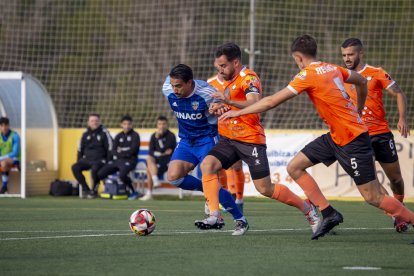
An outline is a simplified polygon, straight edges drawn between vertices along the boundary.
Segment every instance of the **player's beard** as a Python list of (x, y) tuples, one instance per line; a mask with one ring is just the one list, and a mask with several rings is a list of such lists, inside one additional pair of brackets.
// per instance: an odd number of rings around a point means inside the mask
[(345, 64), (347, 68), (351, 70), (355, 70), (355, 69), (360, 63), (360, 59), (358, 56), (353, 63), (352, 62), (351, 66), (349, 66), (346, 64)]
[(222, 76), (225, 81), (231, 81), (235, 76), (235, 71), (236, 71), (233, 67), (233, 70), (228, 73), (230, 74), (222, 75)]

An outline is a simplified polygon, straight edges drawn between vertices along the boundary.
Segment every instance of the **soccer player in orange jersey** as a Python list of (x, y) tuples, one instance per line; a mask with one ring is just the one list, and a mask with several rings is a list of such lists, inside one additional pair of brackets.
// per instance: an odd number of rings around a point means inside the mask
[[(237, 205), (241, 212), (243, 212), (243, 208), (244, 202), (243, 198), (244, 192), (245, 177), (242, 165), (242, 161), (240, 159), (229, 168), (230, 169), (225, 170), (225, 176), (227, 188), (230, 192), (235, 198), (236, 205)], [(216, 74), (215, 76), (207, 80), (208, 83), (216, 89), (220, 93), (214, 93), (212, 96), (221, 100), (226, 104), (230, 104), (230, 99), (224, 96), (224, 91), (226, 88), (226, 82), (220, 74)], [(218, 125), (218, 129), (220, 136), (225, 129), (224, 123), (219, 121)], [(222, 175), (219, 175), (219, 178), (222, 179)], [(225, 181), (219, 181), (223, 184)]]
[[(371, 66), (363, 62), (363, 44), (359, 38), (349, 38), (343, 42), (341, 47), (342, 57), (346, 67), (357, 72), (367, 79), (368, 83), (368, 94), (364, 109), (362, 112), (362, 118), (368, 129), (375, 158), (379, 163), (383, 169), (391, 184), (391, 189), (395, 198), (402, 202), (404, 198), (404, 182), (402, 177), (393, 135), (385, 118), (385, 112), (382, 98), (384, 89), (397, 99), (397, 103), (399, 114), (399, 120), (396, 127), (404, 138), (411, 133), (407, 121), (407, 100), (405, 94), (387, 72), (381, 68)], [(406, 222), (394, 219), (394, 225), (397, 232), (402, 232), (407, 230), (408, 226)], [(354, 85), (346, 84), (345, 89), (353, 101), (356, 102), (356, 93)]]
[[(227, 169), (239, 160), (243, 160), (248, 165), (253, 182), (257, 190), (263, 195), (280, 201), (284, 203), (295, 207), (302, 211), (313, 229), (316, 230), (320, 221), (316, 208), (309, 201), (305, 201), (289, 190), (286, 186), (278, 184), (271, 184), (268, 161), (266, 153), (266, 137), (258, 114), (250, 114), (227, 120), (221, 121), (220, 140), (210, 151), (201, 163), (203, 189), (210, 211), (210, 216), (198, 223), (197, 226), (202, 229), (209, 229), (221, 220), (219, 209), (218, 194), (220, 187), (218, 180), (218, 173), (222, 168)], [(226, 108), (237, 110), (251, 105), (260, 100), (262, 92), (260, 80), (256, 73), (241, 65), (241, 50), (235, 43), (227, 43), (218, 47), (215, 54), (215, 65), (225, 82), (224, 93), (220, 92), (211, 94), (223, 102), (211, 107), (211, 112), (217, 113), (216, 110), (226, 103)], [(247, 221), (241, 219), (236, 221), (235, 229), (232, 235), (243, 235), (249, 227)]]
[[(371, 144), (367, 129), (359, 115), (364, 109), (364, 105), (367, 93), (367, 80), (356, 72), (317, 60), (317, 45), (315, 39), (308, 35), (304, 35), (295, 39), (291, 46), (291, 53), (296, 63), (301, 70), (289, 84), (288, 86), (272, 95), (264, 98), (258, 102), (238, 111), (232, 110), (221, 115), (220, 120), (227, 120), (234, 117), (263, 112), (277, 106), (301, 93), (306, 92), (322, 118), (328, 124), (330, 131), (306, 145), (289, 163), (287, 169), (290, 176), (301, 186), (308, 198), (318, 206), (322, 212), (323, 220), (316, 232), (312, 236), (312, 240), (323, 236), (344, 220), (342, 215), (330, 205), (320, 190), (314, 179), (305, 170), (321, 162), (328, 166), (337, 160), (345, 170), (354, 180), (359, 190), (366, 202), (385, 211), (398, 219), (414, 224), (414, 213), (408, 209), (398, 200), (385, 194), (380, 188), (376, 175)], [(344, 89), (344, 82), (354, 84), (357, 94), (357, 109)]]

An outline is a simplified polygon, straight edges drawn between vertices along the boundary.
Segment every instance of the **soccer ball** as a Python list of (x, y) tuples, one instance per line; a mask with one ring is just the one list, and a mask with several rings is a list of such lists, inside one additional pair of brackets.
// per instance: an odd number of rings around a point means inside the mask
[(143, 236), (151, 234), (154, 230), (156, 225), (155, 224), (155, 217), (153, 213), (149, 210), (145, 209), (140, 209), (138, 210), (137, 210), (130, 216), (129, 225), (132, 232), (139, 236)]

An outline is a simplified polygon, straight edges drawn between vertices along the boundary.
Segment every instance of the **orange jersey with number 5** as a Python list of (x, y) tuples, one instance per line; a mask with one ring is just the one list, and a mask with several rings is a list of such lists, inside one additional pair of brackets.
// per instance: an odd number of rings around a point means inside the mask
[(350, 70), (332, 64), (321, 62), (312, 62), (309, 66), (302, 70), (295, 77), (288, 85), (288, 89), (297, 94), (306, 92), (313, 103), (319, 114), (329, 127), (331, 136), (334, 142), (340, 146), (344, 146), (353, 140), (362, 133), (368, 131), (362, 120), (359, 116), (356, 108), (352, 102), (344, 87), (344, 80), (348, 79), (350, 75)]
[[(225, 120), (223, 121), (219, 121), (218, 126), (218, 130), (220, 135), (231, 139), (254, 144), (266, 144), (266, 139), (264, 130), (260, 122), (260, 114), (249, 114)], [(236, 101), (246, 101), (246, 95), (253, 93), (262, 94), (262, 90), (260, 80), (256, 73), (248, 68), (244, 67), (234, 79), (230, 81), (222, 81), (216, 76), (209, 79), (207, 82), (219, 91), (223, 93), (230, 99)], [(233, 110), (239, 110), (239, 108), (229, 105), (228, 107)]]
[[(362, 118), (368, 129), (370, 135), (373, 135), (390, 132), (387, 120), (385, 118), (385, 112), (382, 99), (383, 95), (383, 89), (387, 89), (392, 86), (395, 82), (388, 73), (379, 67), (374, 67), (366, 64), (363, 69), (358, 72), (368, 80), (368, 93), (364, 109), (362, 113)], [(345, 88), (355, 104), (357, 96), (355, 86), (350, 84), (345, 84)]]

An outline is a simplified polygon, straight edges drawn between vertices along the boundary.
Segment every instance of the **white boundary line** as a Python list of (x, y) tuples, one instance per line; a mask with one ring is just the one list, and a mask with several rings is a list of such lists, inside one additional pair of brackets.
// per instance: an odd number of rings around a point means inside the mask
[[(0, 238), (0, 241), (32, 240), (41, 239), (53, 239), (76, 238), (98, 237), (119, 236), (133, 236), (133, 233), (107, 233), (103, 234), (93, 234), (71, 235), (48, 236), (30, 237), (20, 237)], [(53, 233), (96, 232), (131, 232), (128, 230), (99, 230), (87, 229), (85, 230), (70, 230), (54, 231), (42, 230), (24, 231), (16, 230), (4, 231), (0, 231), (0, 233), (8, 233), (12, 234), (17, 233)], [(171, 230), (169, 231), (155, 231), (153, 236), (176, 235), (195, 234), (223, 233), (229, 233), (233, 230), (211, 230), (207, 231), (201, 230)], [(307, 231), (311, 230), (308, 228), (287, 228), (283, 229), (250, 229), (249, 232), (254, 232), (258, 233), (263, 232), (284, 232)], [(338, 230), (343, 230), (347, 231), (351, 230), (355, 231), (362, 230), (393, 230), (393, 228), (338, 228)]]

